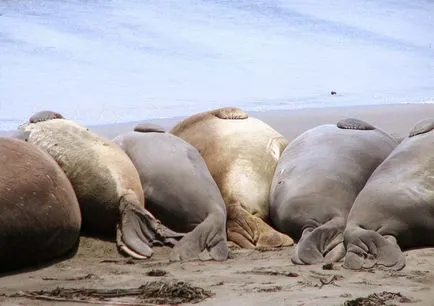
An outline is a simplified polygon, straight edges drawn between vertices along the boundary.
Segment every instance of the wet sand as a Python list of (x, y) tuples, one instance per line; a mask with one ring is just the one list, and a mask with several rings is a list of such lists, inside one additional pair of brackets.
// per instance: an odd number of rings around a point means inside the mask
[[(406, 268), (397, 272), (386, 271), (378, 268), (365, 271), (352, 271), (343, 269), (340, 262), (328, 268), (320, 264), (308, 266), (295, 266), (289, 260), (294, 247), (277, 250), (243, 250), (232, 246), (230, 259), (224, 262), (196, 262), (172, 263), (168, 261), (169, 247), (156, 247), (154, 256), (148, 260), (140, 261), (130, 260), (118, 254), (113, 243), (90, 238), (82, 238), (77, 254), (71, 258), (33, 271), (22, 272), (0, 278), (0, 305), (83, 305), (83, 303), (107, 305), (149, 305), (149, 301), (136, 296), (118, 297), (120, 291), (115, 289), (137, 288), (146, 283), (157, 280), (172, 284), (177, 281), (184, 281), (208, 291), (211, 296), (202, 301), (202, 305), (345, 305), (398, 305), (434, 305), (434, 247), (406, 252)], [(291, 140), (305, 130), (323, 123), (333, 123), (348, 116), (362, 119), (400, 137), (405, 137), (416, 122), (424, 118), (434, 117), (434, 105), (397, 105), (287, 111), (277, 111), (261, 113), (250, 112), (251, 116), (259, 117), (271, 125)], [(85, 296), (82, 290), (76, 290), (73, 297), (62, 295), (62, 289), (49, 295), (38, 292), (40, 298), (52, 299), (48, 301), (23, 296), (23, 291), (44, 290), (53, 290), (57, 287), (81, 289), (113, 289), (111, 298), (93, 297), (88, 292)], [(126, 123), (117, 125), (92, 127), (90, 128), (108, 137), (113, 137), (122, 132), (131, 129), (136, 123)], [(169, 128), (182, 118), (172, 118), (150, 121)], [(152, 271), (160, 276), (146, 275)], [(355, 299), (370, 296), (368, 300)], [(171, 300), (161, 301), (168, 304)], [(72, 300), (81, 299), (80, 303)]]

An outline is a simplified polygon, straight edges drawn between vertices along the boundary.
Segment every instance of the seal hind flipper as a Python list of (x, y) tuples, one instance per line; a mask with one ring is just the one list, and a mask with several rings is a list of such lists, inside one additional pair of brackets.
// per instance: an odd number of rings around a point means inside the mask
[(56, 119), (65, 119), (61, 114), (53, 111), (44, 110), (46, 111), (41, 111), (34, 114), (29, 118), (29, 123), (35, 123), (49, 120)]
[(171, 246), (175, 245), (176, 241), (183, 237), (184, 234), (175, 232), (167, 228), (163, 225), (149, 212), (139, 206), (135, 205), (133, 195), (128, 195), (121, 198), (120, 209), (120, 220), (117, 226), (117, 244), (120, 250), (133, 257), (139, 259), (145, 259), (151, 257), (153, 253), (151, 247), (154, 245), (166, 245)]
[(203, 260), (208, 260), (212, 259), (218, 261), (223, 261), (227, 259), (229, 254), (229, 250), (227, 245), (226, 232), (226, 228), (224, 225), (226, 221), (226, 217), (223, 213), (222, 215), (211, 214), (201, 223), (195, 227), (192, 231), (188, 233), (179, 241), (177, 243), (172, 250), (169, 257), (171, 261), (185, 261), (198, 259)]
[(409, 137), (412, 137), (421, 134), (426, 133), (434, 129), (434, 120), (430, 119), (425, 119), (420, 121), (412, 128), (412, 129), (409, 133)]
[(400, 248), (395, 237), (388, 235), (383, 236), (375, 231), (358, 228), (354, 230), (349, 234), (345, 233), (345, 240), (348, 240), (348, 235), (351, 235), (352, 241), (346, 245), (347, 252), (345, 256), (343, 267), (349, 269), (357, 270), (373, 268), (375, 266), (381, 266), (387, 269), (394, 270), (400, 270), (405, 267), (405, 257)]
[(334, 219), (313, 229), (303, 231), (302, 236), (296, 246), (296, 248), (291, 259), (296, 264), (314, 264), (324, 262), (330, 263), (331, 262), (336, 262), (342, 259), (345, 255), (345, 249), (343, 245), (343, 237), (342, 233), (345, 225), (345, 220)]
[(337, 127), (341, 129), (345, 129), (362, 130), (375, 130), (376, 128), (372, 125), (362, 120), (354, 118), (346, 118), (348, 119), (343, 119), (337, 122)]
[(247, 119), (248, 117), (248, 113), (239, 108), (235, 107), (224, 107), (226, 108), (221, 108), (211, 111), (210, 113), (215, 116), (221, 119)]
[(228, 240), (232, 241), (243, 248), (256, 248), (260, 247), (273, 248), (289, 246), (293, 245), (294, 241), (288, 236), (274, 229), (263, 220), (258, 217), (251, 214), (242, 207), (239, 202), (233, 203), (226, 206), (227, 212), (227, 230)]
[(146, 133), (150, 132), (161, 133), (165, 133), (165, 129), (159, 125), (151, 123), (139, 123), (141, 124), (137, 124), (134, 128), (134, 131), (137, 132)]

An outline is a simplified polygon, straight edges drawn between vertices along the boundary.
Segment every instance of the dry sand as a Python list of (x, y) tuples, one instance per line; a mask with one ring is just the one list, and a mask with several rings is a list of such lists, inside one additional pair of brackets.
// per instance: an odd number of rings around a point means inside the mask
[[(209, 291), (213, 295), (200, 303), (204, 305), (342, 305), (346, 302), (350, 305), (434, 305), (434, 248), (429, 248), (405, 252), (407, 264), (403, 271), (393, 272), (377, 269), (366, 271), (352, 271), (341, 268), (341, 263), (334, 264), (330, 269), (321, 265), (295, 266), (289, 260), (294, 247), (277, 250), (244, 250), (231, 247), (231, 258), (225, 262), (201, 262), (169, 263), (168, 258), (169, 249), (165, 247), (155, 248), (155, 253), (151, 259), (143, 261), (129, 260), (118, 254), (113, 242), (105, 242), (91, 238), (82, 238), (78, 252), (72, 258), (33, 271), (18, 273), (0, 278), (0, 305), (7, 305), (83, 305), (83, 302), (106, 305), (145, 305), (145, 300), (136, 296), (115, 297), (103, 299), (100, 294), (120, 295), (120, 289), (137, 288), (147, 282), (158, 281), (170, 282), (185, 281)], [(382, 106), (284, 111), (250, 114), (266, 121), (290, 139), (307, 129), (323, 123), (333, 123), (345, 117), (355, 117), (366, 120), (389, 132), (404, 137), (414, 124), (421, 119), (434, 116), (434, 105), (400, 105), (398, 106)], [(84, 298), (80, 303), (71, 301), (71, 296), (66, 297), (70, 302), (36, 300), (28, 297), (12, 296), (18, 292), (38, 290), (52, 290), (57, 287), (76, 288), (113, 289), (109, 292), (99, 292), (100, 297), (91, 297), (92, 292), (83, 297), (83, 290), (75, 290), (73, 299)], [(114, 126), (91, 127), (95, 130), (107, 136), (112, 137), (131, 128), (135, 123), (128, 123)], [(151, 121), (168, 128), (177, 122), (180, 118)], [(177, 290), (177, 295), (194, 292), (184, 286)], [(163, 276), (150, 276), (146, 274), (156, 269)], [(55, 299), (63, 299), (58, 295), (67, 291), (57, 290)], [(354, 301), (357, 298), (370, 296), (370, 299)], [(157, 284), (161, 291), (169, 286)]]

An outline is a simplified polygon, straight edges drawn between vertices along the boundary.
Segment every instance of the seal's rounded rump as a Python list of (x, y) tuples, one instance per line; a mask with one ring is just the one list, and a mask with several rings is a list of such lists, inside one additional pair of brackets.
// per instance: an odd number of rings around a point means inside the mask
[(0, 271), (5, 271), (34, 265), (66, 255), (72, 251), (78, 243), (81, 221), (79, 205), (72, 186), (63, 171), (50, 156), (37, 147), (22, 141), (10, 138), (0, 138), (0, 164), (2, 174), (0, 178), (0, 263)]

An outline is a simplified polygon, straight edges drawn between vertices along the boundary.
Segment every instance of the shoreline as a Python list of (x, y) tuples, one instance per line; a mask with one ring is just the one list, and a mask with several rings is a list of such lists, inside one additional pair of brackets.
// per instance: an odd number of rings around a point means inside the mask
[[(346, 118), (353, 117), (364, 120), (385, 131), (398, 137), (406, 137), (410, 129), (419, 121), (426, 118), (434, 117), (434, 104), (426, 103), (410, 103), (406, 104), (394, 104), (324, 107), (255, 111), (247, 111), (249, 116), (258, 118), (264, 121), (290, 140), (307, 130), (316, 126), (324, 124), (335, 124), (338, 120)], [(189, 116), (175, 116), (173, 117), (148, 119), (142, 120), (123, 122), (119, 122), (97, 125), (83, 125), (91, 130), (104, 136), (111, 139), (118, 135), (132, 130), (136, 124), (144, 122), (152, 123), (160, 125), (168, 131), (176, 124)], [(13, 134), (14, 130), (0, 131), (0, 136), (7, 137)]]
[[(422, 104), (404, 104), (382, 105), (352, 106), (296, 109), (284, 110), (248, 111), (249, 116), (258, 118), (268, 124), (290, 140), (296, 137), (303, 132), (311, 128), (324, 124), (333, 124), (342, 119), (353, 117), (364, 120), (385, 131), (398, 137), (406, 137), (411, 128), (419, 121), (426, 118), (434, 117), (434, 104), (420, 103)], [(152, 123), (160, 125), (168, 131), (179, 122), (189, 116), (175, 116), (177, 117), (160, 118), (110, 124), (87, 126), (88, 128), (109, 138), (113, 138), (121, 133), (127, 132), (132, 130), (136, 124), (144, 122)]]

